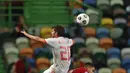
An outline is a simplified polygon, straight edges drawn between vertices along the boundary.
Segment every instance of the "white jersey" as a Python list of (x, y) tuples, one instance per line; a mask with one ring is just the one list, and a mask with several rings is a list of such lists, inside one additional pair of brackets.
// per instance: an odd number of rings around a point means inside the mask
[(53, 57), (53, 61), (54, 65), (55, 65), (59, 68), (57, 69), (68, 69), (70, 65), (70, 55), (71, 57), (70, 47), (71, 47), (73, 43), (72, 39), (70, 39), (62, 37), (57, 37), (59, 38), (51, 38), (45, 39), (46, 43), (50, 45), (52, 48)]

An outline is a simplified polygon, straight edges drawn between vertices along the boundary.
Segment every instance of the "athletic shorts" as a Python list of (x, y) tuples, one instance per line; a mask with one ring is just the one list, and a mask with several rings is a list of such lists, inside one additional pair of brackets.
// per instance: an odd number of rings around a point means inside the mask
[(69, 69), (70, 68), (64, 69), (60, 69), (56, 66), (55, 65), (51, 65), (49, 69), (45, 70), (43, 73), (67, 73)]

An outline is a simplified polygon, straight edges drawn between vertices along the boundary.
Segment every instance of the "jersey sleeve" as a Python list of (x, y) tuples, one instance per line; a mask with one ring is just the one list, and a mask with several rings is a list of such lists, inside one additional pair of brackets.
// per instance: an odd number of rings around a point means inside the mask
[(54, 46), (55, 45), (56, 39), (54, 38), (47, 38), (49, 39), (45, 39), (46, 43), (49, 45)]
[(69, 42), (69, 43), (71, 47), (74, 43), (72, 39), (70, 39)]
[(74, 69), (72, 73), (88, 73), (88, 70), (85, 68), (76, 68), (78, 69)]

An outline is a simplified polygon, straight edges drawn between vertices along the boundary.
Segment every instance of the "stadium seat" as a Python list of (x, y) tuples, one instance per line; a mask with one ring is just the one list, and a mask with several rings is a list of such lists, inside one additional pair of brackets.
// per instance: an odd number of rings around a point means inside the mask
[(11, 47), (9, 48), (5, 48), (4, 50), (6, 55), (7, 54), (11, 52), (18, 53), (20, 51), (15, 47)]
[(108, 59), (111, 58), (119, 58), (120, 60), (120, 55), (121, 55), (120, 53), (120, 49), (118, 48), (114, 47), (107, 50), (107, 55)]
[[(86, 37), (85, 34), (85, 33), (82, 26), (81, 26), (77, 23), (73, 22), (75, 23), (71, 23), (68, 27), (68, 33), (69, 37), (73, 37), (71, 38), (78, 37)], [(75, 15), (75, 17), (76, 17), (76, 16)], [(82, 33), (81, 34), (81, 32), (82, 32)]]
[(29, 46), (29, 42), (28, 38), (24, 37), (20, 37), (16, 39), (16, 45), (18, 49), (28, 48)]
[(115, 28), (117, 27), (113, 28), (110, 30), (110, 35), (112, 39), (116, 39), (120, 38), (123, 34), (123, 30), (120, 28)]
[(88, 5), (95, 7), (96, 5), (96, 0), (84, 0), (83, 3), (83, 4)]
[(111, 16), (111, 12), (110, 1), (108, 0), (97, 0), (97, 8), (102, 11), (102, 15), (103, 17), (107, 17)]
[(129, 16), (130, 13), (130, 5), (126, 7), (126, 11)]
[(8, 65), (12, 63), (15, 63), (18, 59), (18, 54), (19, 52), (17, 48), (7, 48), (3, 49), (5, 50), (5, 55)]
[(114, 45), (115, 46), (116, 46), (121, 49), (127, 46), (127, 42), (126, 38), (119, 38), (117, 39), (113, 39)]
[(105, 49), (106, 50), (112, 47), (113, 47), (113, 40), (110, 38), (101, 38), (99, 42), (100, 46), (101, 47)]
[(118, 27), (122, 28), (126, 27), (127, 23), (127, 20), (124, 18), (115, 18), (114, 21), (115, 26)]
[(112, 18), (102, 18), (101, 25), (102, 26), (109, 28), (111, 28), (115, 25), (112, 24), (114, 24)]
[(34, 49), (43, 47), (43, 43), (39, 42), (35, 40), (30, 39), (30, 44), (31, 48), (33, 48)]
[(127, 73), (125, 69), (121, 68), (117, 68), (113, 70), (112, 73)]
[(128, 69), (130, 68), (130, 58), (124, 58), (126, 59), (122, 59), (122, 67), (127, 70)]
[(93, 54), (96, 60), (98, 61), (105, 60), (101, 62), (105, 62), (106, 56), (104, 52), (95, 52), (97, 53)]
[(41, 28), (41, 29), (40, 33), (42, 38), (47, 38), (51, 37), (52, 28), (50, 27), (45, 27)]
[(127, 73), (130, 73), (130, 67), (128, 70), (127, 68)]
[(75, 37), (73, 40), (76, 42), (74, 43), (83, 43), (84, 45), (85, 41), (84, 39), (79, 37)]
[(97, 38), (91, 37), (89, 38), (87, 38), (86, 41), (86, 45), (88, 49), (92, 50), (99, 47), (98, 44), (99, 46), (99, 40)]
[(123, 25), (127, 24), (127, 20), (124, 18), (115, 18), (114, 23), (116, 25), (121, 24), (125, 24)]
[(28, 33), (36, 36), (40, 36), (40, 28), (36, 27), (31, 27), (28, 29)]
[(99, 15), (97, 14), (89, 14), (89, 18), (90, 16), (89, 20), (90, 18), (89, 24), (99, 24)]
[(92, 59), (88, 57), (83, 57), (79, 59), (81, 60), (80, 61), (84, 63), (93, 63)]
[(3, 46), (4, 50), (6, 48), (16, 47), (15, 44), (16, 43), (10, 42), (4, 42)]
[(46, 57), (50, 59), (52, 58), (52, 56), (51, 52), (49, 48), (36, 48), (34, 51), (34, 57), (37, 59), (41, 57)]
[(130, 37), (130, 29), (129, 27), (127, 31), (128, 33), (128, 37)]
[(110, 5), (110, 1), (108, 0), (97, 0), (97, 6), (104, 5)]
[(96, 10), (89, 8), (88, 8), (85, 13), (89, 15), (91, 14), (95, 14), (99, 15), (99, 12)]
[(68, 35), (69, 31), (68, 27), (64, 27), (65, 33), (66, 34)]
[(93, 55), (97, 53), (104, 53), (105, 55), (106, 51), (102, 48), (96, 48), (92, 51)]
[(28, 30), (28, 33), (32, 35), (35, 35), (35, 28), (34, 27), (30, 27)]
[(99, 38), (104, 38), (109, 37), (110, 31), (109, 33), (109, 29), (102, 27), (98, 27), (100, 28), (97, 28), (96, 32), (96, 36)]
[(92, 53), (89, 49), (85, 48), (80, 48), (78, 52), (78, 55), (82, 57), (90, 57), (91, 59)]
[(121, 55), (122, 59), (126, 58), (130, 58), (130, 48), (123, 48), (121, 51)]
[(86, 37), (95, 37), (96, 35), (96, 30), (95, 29), (90, 27), (86, 27), (85, 29), (84, 27), (84, 31), (86, 35)]
[(104, 67), (106, 67), (106, 55), (104, 51), (104, 49), (100, 48), (96, 48), (98, 49), (93, 50), (93, 57), (94, 61), (93, 59), (95, 67), (98, 69)]
[(121, 5), (124, 6), (123, 0), (117, 0), (119, 1), (115, 0), (111, 0), (110, 4), (111, 2), (111, 6), (117, 5)]
[[(110, 12), (111, 10), (110, 5), (105, 4), (101, 4), (98, 6), (98, 10), (99, 9), (104, 13), (102, 14), (106, 14)], [(109, 12), (109, 10), (110, 10), (110, 11)]]
[(102, 68), (98, 70), (98, 73), (112, 73), (111, 69), (107, 68)]
[(32, 58), (34, 53), (33, 49), (31, 48), (24, 48), (20, 50), (19, 53), (21, 56), (26, 56), (28, 58)]
[(35, 34), (36, 36), (40, 36), (40, 31), (41, 27), (40, 26), (38, 27), (39, 26), (35, 27)]
[(107, 64), (110, 69), (120, 68), (121, 66), (121, 62), (119, 58), (111, 58), (107, 60)]
[(36, 63), (35, 65), (36, 62), (34, 58), (27, 58), (27, 61), (31, 67), (32, 68), (36, 68)]
[(102, 25), (109, 24), (113, 24), (113, 20), (110, 18), (102, 18)]
[(86, 11), (82, 8), (75, 8), (74, 10), (73, 8), (72, 14), (76, 16), (76, 15), (80, 13), (84, 13)]
[(130, 22), (128, 18), (127, 25), (129, 28), (130, 26)]
[(88, 19), (90, 19), (89, 24), (89, 25), (92, 24), (99, 24), (99, 12), (96, 10), (89, 8), (85, 11), (86, 15), (87, 13), (90, 18)]
[(36, 66), (39, 72), (41, 70), (45, 70), (49, 68), (50, 64), (50, 62), (48, 58), (43, 58), (45, 57), (41, 58), (38, 58), (36, 61)]
[(114, 6), (113, 9), (113, 17), (116, 18), (114, 17), (124, 16), (126, 13), (124, 9), (120, 6), (116, 5), (118, 6)]
[(72, 45), (71, 49), (72, 48), (71, 50), (73, 54), (71, 55), (73, 55), (77, 54), (80, 48), (86, 48), (86, 45), (85, 44), (77, 43), (73, 45)]
[(130, 39), (128, 39), (127, 44), (128, 47), (130, 47)]

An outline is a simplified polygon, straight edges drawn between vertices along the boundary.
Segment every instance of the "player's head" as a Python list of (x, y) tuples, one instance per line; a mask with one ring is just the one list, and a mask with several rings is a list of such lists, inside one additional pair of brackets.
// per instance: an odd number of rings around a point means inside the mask
[(86, 63), (85, 66), (88, 70), (89, 73), (94, 73), (95, 72), (95, 68), (93, 64), (91, 63)]
[(54, 27), (53, 28), (51, 35), (52, 33), (52, 37), (64, 37), (65, 35), (65, 31), (63, 27), (58, 25)]

